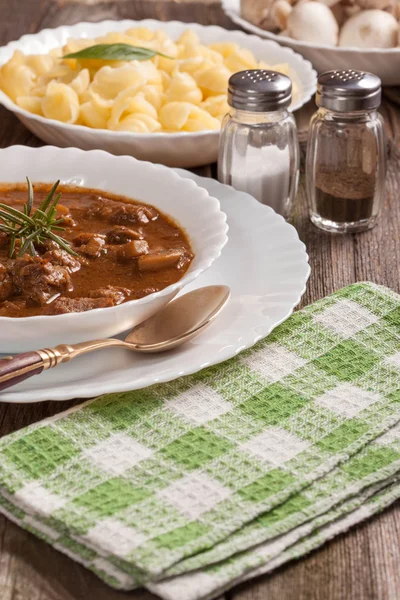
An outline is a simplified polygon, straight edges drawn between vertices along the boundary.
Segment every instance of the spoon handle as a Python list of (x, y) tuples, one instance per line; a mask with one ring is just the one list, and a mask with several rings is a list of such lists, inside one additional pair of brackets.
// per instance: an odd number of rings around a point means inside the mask
[(122, 341), (113, 338), (96, 340), (80, 343), (73, 345), (62, 344), (53, 348), (49, 348), (0, 359), (0, 391), (4, 390), (17, 384), (32, 376), (40, 374), (44, 370), (53, 368), (64, 362), (67, 362), (80, 355), (112, 346), (133, 347), (133, 344), (129, 345)]
[(34, 375), (40, 374), (44, 368), (44, 363), (41, 355), (37, 352), (28, 352), (17, 356), (0, 359), (0, 391), (17, 384)]

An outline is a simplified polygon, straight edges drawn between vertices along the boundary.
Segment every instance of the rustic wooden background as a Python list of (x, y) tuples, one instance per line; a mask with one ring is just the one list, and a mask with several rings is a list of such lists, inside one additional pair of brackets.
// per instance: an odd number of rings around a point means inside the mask
[[(400, 600), (400, 502), (376, 518), (352, 530), (349, 534), (341, 536), (306, 558), (282, 568), (273, 574), (237, 587), (224, 595), (220, 600)], [(312, 273), (303, 305), (355, 281), (370, 280), (400, 291), (399, 274), (399, 258), (400, 211), (399, 202), (400, 152), (393, 146), (388, 179), (388, 192), (380, 222), (373, 231), (357, 235), (337, 237), (321, 233), (309, 224), (304, 191), (300, 190), (295, 224), (309, 251)], [(88, 571), (0, 516), (0, 600), (150, 600), (156, 598), (145, 591), (126, 593), (113, 591)], [(192, 1), (151, 0), (0, 0), (0, 46), (29, 32), (85, 20), (157, 18), (163, 20), (194, 21), (205, 24), (218, 24), (230, 29), (234, 28), (214, 0)], [(71, 406), (74, 402), (54, 403), (47, 402), (33, 405), (0, 405), (0, 436)], [(15, 144), (42, 145), (9, 113), (0, 107), (0, 148)], [(400, 108), (386, 99), (382, 108), (389, 137), (394, 141), (400, 132)], [(299, 128), (304, 130), (314, 109), (312, 102), (296, 114)], [(201, 174), (211, 176), (215, 169), (207, 168), (196, 170)]]

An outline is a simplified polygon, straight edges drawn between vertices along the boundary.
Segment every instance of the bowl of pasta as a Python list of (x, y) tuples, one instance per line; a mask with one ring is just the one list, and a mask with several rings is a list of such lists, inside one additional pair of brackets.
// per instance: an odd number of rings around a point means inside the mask
[(214, 162), (217, 158), (221, 120), (227, 112), (227, 82), (232, 73), (251, 68), (273, 68), (290, 76), (293, 83), (293, 102), (290, 110), (297, 110), (311, 98), (316, 89), (316, 74), (310, 63), (290, 49), (242, 32), (225, 30), (220, 27), (150, 20), (136, 21), (125, 20), (85, 23), (44, 30), (36, 34), (26, 35), (0, 49), (0, 103), (13, 112), (26, 127), (45, 142), (62, 147), (74, 146), (86, 150), (97, 149), (172, 166), (192, 167)]

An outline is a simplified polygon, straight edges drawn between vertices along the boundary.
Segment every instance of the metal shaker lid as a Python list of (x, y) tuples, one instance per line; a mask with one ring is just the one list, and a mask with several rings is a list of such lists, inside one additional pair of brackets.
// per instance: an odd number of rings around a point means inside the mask
[(372, 110), (378, 108), (381, 102), (381, 82), (380, 78), (372, 73), (348, 69), (346, 70), (336, 70), (328, 71), (320, 75), (318, 79), (316, 99), (317, 105), (334, 111), (343, 112), (347, 112), (367, 110)]
[(281, 73), (273, 71), (260, 69), (240, 71), (230, 77), (228, 88), (228, 101), (229, 105), (237, 109), (253, 112), (263, 112), (272, 111), (285, 108), (290, 105), (292, 96), (292, 83), (289, 77)]

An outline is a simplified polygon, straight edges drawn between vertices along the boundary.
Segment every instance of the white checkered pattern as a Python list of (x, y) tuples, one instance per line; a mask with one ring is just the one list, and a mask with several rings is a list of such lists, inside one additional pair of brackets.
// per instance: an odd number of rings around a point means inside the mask
[(48, 516), (64, 506), (67, 500), (51, 492), (38, 483), (36, 482), (30, 482), (24, 486), (15, 493), (15, 498), (19, 505), (24, 507), (29, 513), (29, 508), (33, 506), (38, 508), (42, 516)]
[(393, 427), (387, 432), (383, 435), (379, 437), (375, 440), (376, 443), (380, 445), (390, 445), (396, 443), (400, 443), (400, 423), (399, 423)]
[(313, 316), (314, 321), (329, 329), (344, 339), (352, 337), (357, 333), (372, 324), (378, 322), (378, 317), (360, 305), (350, 300), (343, 299), (333, 305), (325, 310)]
[(187, 421), (200, 425), (216, 418), (230, 411), (232, 407), (229, 402), (225, 401), (219, 394), (203, 384), (199, 384), (180, 394), (177, 398), (166, 402), (167, 408), (180, 416)]
[(92, 547), (100, 547), (107, 552), (122, 557), (126, 556), (145, 541), (146, 537), (138, 532), (133, 528), (126, 525), (119, 520), (111, 517), (98, 522), (93, 528), (92, 527), (82, 539), (87, 540)]
[(242, 448), (262, 461), (274, 466), (280, 466), (294, 457), (301, 452), (309, 447), (309, 443), (282, 429), (273, 427), (266, 430), (262, 433), (254, 437), (244, 444)]
[(297, 355), (291, 352), (282, 346), (272, 343), (266, 347), (264, 351), (250, 356), (241, 358), (241, 362), (257, 373), (263, 379), (272, 383), (277, 381), (283, 377), (290, 374), (307, 362)]
[(166, 488), (157, 493), (159, 496), (171, 504), (185, 516), (191, 519), (195, 519), (204, 513), (213, 508), (220, 502), (230, 496), (232, 492), (205, 474), (195, 472), (176, 481)]
[(123, 433), (119, 433), (103, 441), (89, 449), (84, 451), (83, 455), (100, 469), (108, 473), (118, 476), (143, 460), (148, 458), (154, 454), (152, 450), (140, 444), (131, 437)]
[(400, 352), (398, 352), (394, 354), (388, 357), (387, 356), (386, 362), (390, 364), (392, 366), (398, 369), (400, 369)]
[(376, 402), (382, 400), (378, 394), (366, 391), (347, 383), (343, 383), (333, 389), (326, 392), (320, 397), (315, 400), (315, 403), (336, 413), (341, 416), (352, 417)]
[(203, 598), (208, 594), (214, 592), (218, 581), (218, 573), (211, 574), (200, 571), (195, 571), (178, 577), (167, 579), (158, 583), (146, 585), (149, 590), (154, 592), (165, 600), (194, 600), (198, 600), (200, 591)]

